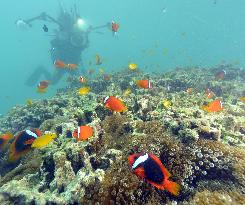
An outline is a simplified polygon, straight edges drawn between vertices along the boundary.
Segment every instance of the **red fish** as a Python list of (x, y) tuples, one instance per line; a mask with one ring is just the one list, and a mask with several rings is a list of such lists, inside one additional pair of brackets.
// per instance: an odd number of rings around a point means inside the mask
[(119, 99), (113, 96), (108, 96), (104, 98), (104, 106), (109, 109), (116, 112), (124, 112), (128, 109), (127, 108), (123, 102)]
[(13, 138), (13, 134), (11, 133), (6, 133), (0, 136), (0, 151), (5, 149), (6, 146), (9, 141)]
[(111, 29), (114, 35), (116, 35), (118, 31), (120, 26), (119, 25), (119, 24), (113, 21), (112, 21), (111, 25)]
[(45, 80), (43, 81), (41, 81), (38, 85), (37, 87), (40, 89), (46, 89), (49, 85), (49, 81)]
[(217, 112), (223, 110), (223, 104), (221, 100), (219, 99), (217, 99), (211, 102), (207, 105), (203, 105), (202, 108), (204, 110), (208, 112)]
[(10, 147), (9, 161), (13, 162), (19, 159), (31, 150), (31, 145), (36, 138), (41, 136), (41, 131), (37, 129), (29, 129), (31, 130), (26, 130), (19, 132), (12, 143)]
[(226, 72), (225, 70), (222, 70), (218, 72), (215, 74), (215, 79), (218, 80), (223, 80), (225, 78)]
[(128, 157), (128, 161), (131, 168), (134, 174), (138, 176), (139, 178), (144, 179), (153, 186), (161, 190), (165, 190), (165, 189), (171, 193), (176, 196), (178, 196), (180, 189), (180, 185), (175, 182), (170, 181), (169, 178), (171, 175), (164, 165), (162, 163), (159, 158), (152, 154), (142, 153), (138, 154), (133, 154)]
[(67, 66), (64, 62), (58, 59), (54, 61), (54, 64), (56, 68), (66, 68)]
[(206, 95), (208, 99), (209, 97), (209, 99), (214, 97), (215, 93), (214, 95), (214, 91), (213, 93), (208, 87), (205, 91), (205, 95)]
[(86, 140), (91, 137), (93, 136), (93, 128), (89, 126), (81, 126), (79, 127), (73, 131), (72, 136), (78, 140), (78, 141), (82, 141)]
[(87, 81), (85, 77), (81, 76), (80, 77), (79, 79), (80, 83), (86, 83)]
[(141, 88), (147, 89), (151, 89), (152, 87), (152, 82), (151, 81), (147, 79), (142, 79), (144, 80), (138, 80), (136, 81), (136, 85)]

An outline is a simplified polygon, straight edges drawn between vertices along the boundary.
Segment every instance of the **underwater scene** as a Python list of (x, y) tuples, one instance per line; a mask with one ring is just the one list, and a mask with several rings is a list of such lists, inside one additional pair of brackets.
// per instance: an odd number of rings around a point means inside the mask
[(2, 0), (0, 4), (1, 12), (1, 32), (0, 45), (1, 66), (0, 125), (0, 205), (245, 205), (245, 26), (244, 22), (245, 0), (239, 0), (105, 0), (35, 0), (7, 1)]

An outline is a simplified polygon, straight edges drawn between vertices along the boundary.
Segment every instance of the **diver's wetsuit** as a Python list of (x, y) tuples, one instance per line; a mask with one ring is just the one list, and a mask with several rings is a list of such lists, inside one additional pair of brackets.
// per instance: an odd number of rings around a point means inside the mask
[[(51, 40), (50, 45), (51, 43), (50, 53), (52, 62), (59, 59), (68, 64), (68, 63), (75, 64), (79, 65), (77, 71), (71, 71), (67, 69), (58, 69), (48, 70), (43, 66), (38, 66), (31, 75), (30, 75), (25, 84), (29, 86), (35, 86), (42, 75), (44, 80), (50, 80), (53, 84), (57, 84), (62, 77), (65, 73), (69, 73), (72, 75), (79, 74), (83, 71), (81, 70), (82, 62), (82, 57), (81, 59), (82, 52), (89, 46), (88, 33), (94, 29), (90, 29), (85, 32), (78, 30), (74, 28), (74, 24), (76, 20), (68, 13), (62, 11), (57, 21), (52, 17), (43, 12), (42, 14), (38, 16), (25, 21), (31, 27), (31, 22), (38, 19), (38, 20), (51, 21), (59, 26), (59, 31), (56, 32), (55, 38)], [(95, 29), (105, 27), (104, 25), (100, 27), (96, 27)]]

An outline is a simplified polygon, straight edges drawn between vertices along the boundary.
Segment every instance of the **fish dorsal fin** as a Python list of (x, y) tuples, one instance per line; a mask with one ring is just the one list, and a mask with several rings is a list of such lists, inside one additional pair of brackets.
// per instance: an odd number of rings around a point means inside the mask
[(152, 158), (160, 167), (160, 168), (164, 174), (165, 179), (166, 178), (169, 178), (171, 175), (169, 172), (164, 166), (160, 160), (160, 159), (155, 156), (156, 155), (149, 154), (150, 158)]
[(148, 155), (146, 152), (146, 154), (139, 157), (138, 158), (134, 163), (132, 166), (132, 169), (134, 169), (140, 164), (144, 162), (148, 159)]
[(103, 103), (106, 104), (108, 100), (110, 97), (111, 96), (106, 96), (104, 99)]
[(81, 131), (81, 127), (79, 126), (77, 130), (78, 130), (78, 138), (80, 138)]
[(37, 134), (30, 130), (26, 130), (25, 132), (29, 135), (35, 138), (39, 137), (37, 135)]

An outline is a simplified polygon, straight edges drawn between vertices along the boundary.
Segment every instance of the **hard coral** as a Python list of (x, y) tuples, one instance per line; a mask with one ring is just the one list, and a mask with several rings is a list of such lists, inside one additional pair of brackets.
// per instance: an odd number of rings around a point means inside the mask
[(241, 205), (245, 204), (245, 199), (243, 194), (233, 191), (224, 192), (220, 191), (211, 192), (207, 190), (206, 190), (196, 194), (193, 198), (193, 199), (185, 203), (185, 204), (190, 205)]

